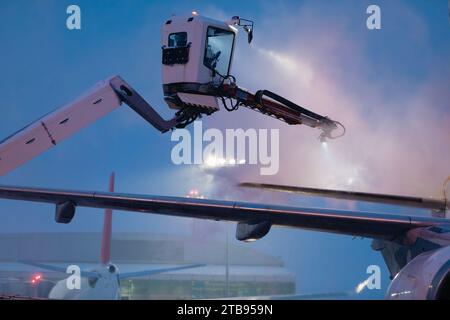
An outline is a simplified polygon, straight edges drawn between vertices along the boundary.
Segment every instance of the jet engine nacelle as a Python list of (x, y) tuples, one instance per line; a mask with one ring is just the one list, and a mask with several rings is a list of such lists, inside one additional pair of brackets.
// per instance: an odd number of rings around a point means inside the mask
[(450, 247), (446, 247), (423, 253), (412, 260), (395, 276), (388, 290), (386, 297), (387, 299), (410, 300), (442, 300), (450, 299)]

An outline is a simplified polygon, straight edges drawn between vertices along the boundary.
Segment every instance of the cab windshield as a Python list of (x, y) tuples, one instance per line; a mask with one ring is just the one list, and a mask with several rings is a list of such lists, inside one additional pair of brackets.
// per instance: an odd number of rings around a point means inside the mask
[(210, 69), (218, 73), (223, 76), (229, 75), (229, 71), (234, 40), (235, 35), (234, 32), (210, 26), (207, 30), (207, 34), (205, 51), (204, 60), (204, 65)]

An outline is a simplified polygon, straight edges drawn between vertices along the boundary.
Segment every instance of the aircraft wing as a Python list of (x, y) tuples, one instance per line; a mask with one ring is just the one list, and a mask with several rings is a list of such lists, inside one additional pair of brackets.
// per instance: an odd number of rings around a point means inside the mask
[(124, 279), (149, 276), (165, 273), (182, 270), (186, 269), (202, 267), (206, 265), (202, 264), (196, 264), (194, 265), (189, 265), (176, 267), (147, 270), (138, 271), (134, 272), (120, 273), (119, 276), (120, 280)]
[[(22, 262), (23, 264), (32, 266), (36, 267), (40, 269), (62, 273), (67, 274), (67, 268), (54, 265), (46, 264), (35, 262)], [(83, 277), (92, 278), (96, 278), (100, 275), (96, 272), (94, 272), (86, 271), (82, 270), (80, 274)]]
[(360, 201), (388, 204), (411, 207), (436, 210), (447, 210), (447, 201), (439, 199), (417, 197), (396, 195), (371, 193), (351, 191), (326, 189), (280, 185), (260, 183), (255, 183), (246, 182), (238, 185), (242, 187), (261, 189), (272, 191), (285, 192), (311, 196), (321, 196), (331, 198), (347, 200)]
[(177, 197), (123, 194), (115, 193), (61, 190), (5, 186), (0, 186), (0, 198), (38, 202), (51, 203), (58, 206), (72, 204), (72, 217), (76, 207), (109, 208), (109, 209), (194, 218), (216, 220), (233, 221), (245, 224), (252, 224), (262, 222), (268, 222), (269, 230), (271, 225), (279, 226), (294, 227), (312, 230), (372, 238), (390, 239), (411, 229), (449, 223), (446, 219), (354, 211), (339, 210), (324, 208), (292, 207), (251, 203)]

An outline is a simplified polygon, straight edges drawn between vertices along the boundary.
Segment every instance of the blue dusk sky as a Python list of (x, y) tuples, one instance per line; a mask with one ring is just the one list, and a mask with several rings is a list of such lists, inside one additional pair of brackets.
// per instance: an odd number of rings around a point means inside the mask
[[(240, 85), (250, 90), (269, 89), (315, 111), (345, 123), (348, 132), (343, 138), (330, 142), (326, 151), (317, 140), (318, 131), (307, 127), (287, 125), (249, 110), (222, 111), (203, 119), (203, 128), (280, 129), (280, 170), (275, 176), (261, 176), (257, 164), (215, 169), (192, 165), (176, 166), (171, 160), (172, 143), (170, 133), (161, 134), (125, 105), (0, 179), (0, 184), (87, 190), (106, 190), (110, 171), (116, 171), (117, 192), (182, 196), (195, 187), (207, 198), (236, 200), (424, 215), (429, 212), (386, 206), (241, 190), (234, 186), (241, 181), (256, 181), (328, 188), (438, 197), (443, 180), (450, 174), (450, 28), (447, 0), (259, 1), (119, 1), (16, 0), (0, 2), (1, 93), (0, 114), (0, 140), (52, 110), (73, 100), (98, 82), (118, 73), (138, 91), (167, 119), (173, 114), (163, 100), (161, 81), (161, 24), (172, 15), (189, 15), (194, 9), (202, 15), (222, 20), (238, 15), (255, 21), (254, 42), (249, 46), (243, 33), (239, 34), (232, 71)], [(388, 273), (380, 254), (370, 249), (371, 240), (276, 227), (263, 239), (253, 244), (239, 244), (233, 237), (233, 244), (249, 246), (256, 250), (282, 258), (288, 269), (296, 274), (298, 293), (349, 291), (367, 277), (366, 268), (374, 263), (382, 269), (382, 289), (365, 292), (364, 298), (382, 298), (389, 284)], [(101, 231), (102, 210), (79, 208), (74, 221), (68, 225), (57, 225), (53, 219), (53, 206), (0, 199), (0, 232), (50, 232)], [(191, 235), (192, 220), (131, 213), (115, 212), (114, 232), (141, 232)], [(72, 3), (81, 7), (82, 29), (70, 31), (66, 27), (66, 9)], [(381, 30), (368, 30), (366, 8), (374, 3), (381, 8)], [(215, 238), (225, 237), (226, 223), (202, 222), (204, 232)], [(230, 234), (235, 227), (229, 224)]]

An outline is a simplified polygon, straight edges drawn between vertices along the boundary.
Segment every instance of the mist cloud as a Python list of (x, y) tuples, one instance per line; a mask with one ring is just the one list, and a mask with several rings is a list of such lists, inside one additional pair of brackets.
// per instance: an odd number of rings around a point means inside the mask
[[(387, 43), (386, 52), (380, 52), (380, 58), (371, 53), (371, 34), (365, 30), (349, 32), (348, 26), (351, 18), (346, 16), (334, 17), (332, 30), (328, 24), (313, 19), (318, 13), (312, 4), (283, 17), (277, 24), (277, 30), (291, 30), (280, 39), (268, 23), (259, 26), (258, 34), (264, 35), (264, 40), (256, 41), (253, 48), (244, 50), (245, 54), (236, 58), (234, 70), (238, 70), (238, 84), (250, 83), (252, 90), (267, 87), (312, 110), (343, 122), (347, 129), (347, 134), (341, 139), (329, 142), (327, 150), (323, 149), (317, 139), (320, 132), (314, 129), (300, 126), (289, 126), (247, 111), (239, 111), (246, 121), (236, 121), (236, 112), (233, 119), (225, 117), (208, 121), (209, 125), (221, 128), (243, 126), (261, 128), (280, 128), (280, 171), (276, 176), (268, 177), (259, 176), (256, 171), (248, 166), (236, 168), (226, 168), (213, 172), (215, 185), (213, 195), (238, 195), (257, 200), (259, 195), (247, 191), (243, 194), (233, 186), (240, 181), (254, 181), (375, 192), (440, 197), (442, 182), (450, 173), (450, 89), (450, 65), (448, 56), (430, 49), (430, 35), (423, 18), (404, 7), (404, 28), (410, 30), (410, 36), (402, 37), (403, 30), (392, 30), (398, 42), (394, 45)], [(406, 65), (397, 73), (389, 69), (399, 61), (396, 47), (417, 45), (417, 53), (411, 52), (404, 57)], [(418, 77), (413, 68), (426, 69), (424, 76)]]

